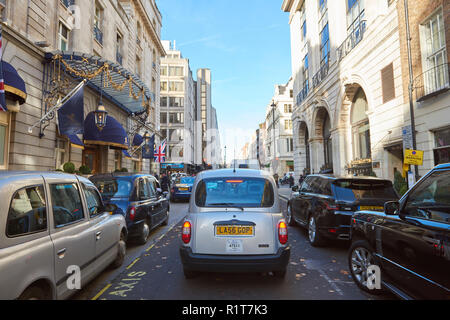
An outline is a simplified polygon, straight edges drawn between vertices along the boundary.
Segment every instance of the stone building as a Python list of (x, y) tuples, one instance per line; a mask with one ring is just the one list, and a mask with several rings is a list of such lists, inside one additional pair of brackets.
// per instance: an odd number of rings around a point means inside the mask
[[(0, 115), (2, 124), (6, 126), (2, 140), (5, 160), (0, 169), (19, 170), (60, 170), (65, 162), (73, 162), (77, 170), (82, 164), (87, 166), (94, 172), (109, 172), (126, 167), (130, 171), (149, 171), (150, 160), (142, 160), (141, 151), (125, 153), (128, 143), (118, 146), (111, 141), (85, 143), (79, 148), (65, 136), (59, 134), (56, 116), (40, 123), (41, 118), (57, 101), (89, 75), (88, 81), (84, 88), (84, 116), (95, 110), (102, 102), (110, 118), (116, 119), (128, 134), (124, 142), (128, 142), (137, 134), (143, 135), (145, 131), (155, 134), (159, 143), (159, 68), (160, 58), (165, 52), (160, 40), (161, 24), (161, 15), (153, 0), (5, 0), (2, 12), (4, 48), (3, 60), (11, 64), (18, 72), (25, 82), (28, 96), (25, 103)], [(28, 129), (37, 123), (30, 134)], [(79, 135), (79, 139), (83, 142), (83, 136)], [(94, 78), (95, 71), (100, 71)]]
[[(450, 84), (449, 80), (450, 42), (450, 2), (442, 0), (425, 0), (421, 1), (408, 1), (408, 17), (411, 43), (412, 101), (414, 113), (417, 149), (424, 151), (424, 163), (419, 168), (419, 175), (423, 176), (430, 169), (437, 164), (450, 162)], [(410, 80), (406, 26), (405, 1), (397, 1), (400, 39), (400, 51), (403, 88), (403, 96), (405, 101), (409, 101), (409, 88)], [(404, 109), (405, 126), (409, 126), (411, 122), (410, 107)]]
[(395, 171), (403, 168), (403, 142), (402, 129), (404, 125), (404, 111), (408, 105), (404, 93), (402, 61), (400, 51), (399, 14), (397, 8), (398, 1), (393, 0), (375, 1), (351, 0), (283, 0), (282, 10), (289, 13), (289, 21), (291, 33), (291, 45), (293, 88), (295, 103), (293, 112), (294, 156), (296, 180), (302, 172), (328, 172), (332, 171), (336, 174), (374, 174), (380, 177), (392, 178)]
[(265, 160), (264, 166), (269, 168), (272, 174), (276, 173), (281, 177), (287, 172), (294, 171), (293, 152), (294, 145), (293, 140), (292, 114), (293, 108), (293, 80), (292, 78), (284, 85), (275, 85), (275, 91), (271, 102), (266, 108), (265, 126), (266, 132), (264, 144), (266, 149)]

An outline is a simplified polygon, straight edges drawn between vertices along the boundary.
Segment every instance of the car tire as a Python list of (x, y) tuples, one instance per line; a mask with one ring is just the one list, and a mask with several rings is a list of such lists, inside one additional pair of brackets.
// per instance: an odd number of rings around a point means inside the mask
[(183, 272), (186, 279), (192, 279), (198, 276), (199, 274), (199, 272), (185, 269), (186, 268), (183, 268)]
[(166, 213), (166, 217), (164, 221), (162, 223), (163, 226), (167, 226), (169, 222), (169, 208)]
[(316, 218), (314, 214), (312, 214), (309, 216), (307, 228), (308, 234), (308, 239), (311, 245), (315, 247), (323, 246), (325, 244), (325, 240), (318, 230), (318, 227)]
[(384, 290), (382, 289), (369, 289), (367, 285), (367, 267), (371, 265), (377, 265), (373, 255), (373, 250), (370, 245), (366, 240), (359, 240), (352, 243), (352, 244), (348, 252), (348, 267), (352, 278), (356, 285), (362, 290), (366, 292), (375, 295), (383, 294)]
[(110, 266), (114, 269), (115, 269), (119, 268), (123, 263), (125, 259), (126, 253), (126, 245), (125, 236), (123, 232), (121, 232), (120, 238), (118, 242), (118, 252), (117, 256)]
[(139, 245), (143, 245), (146, 244), (150, 235), (150, 229), (149, 224), (147, 220), (145, 220), (142, 224), (142, 228), (138, 238), (137, 237), (137, 242)]
[(296, 224), (296, 223), (292, 215), (292, 208), (290, 202), (287, 207), (286, 220), (287, 224), (290, 226), (295, 226)]
[(43, 289), (37, 286), (33, 286), (28, 288), (22, 293), (18, 299), (19, 300), (47, 300), (48, 298)]
[(277, 278), (282, 279), (284, 279), (286, 275), (286, 268), (285, 270), (277, 271), (273, 271), (273, 275)]

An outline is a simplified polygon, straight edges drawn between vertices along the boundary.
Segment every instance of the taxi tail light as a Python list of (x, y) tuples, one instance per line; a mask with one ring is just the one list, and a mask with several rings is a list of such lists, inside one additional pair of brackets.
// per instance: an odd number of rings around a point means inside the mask
[(183, 225), (182, 232), (182, 241), (186, 244), (188, 244), (190, 242), (191, 238), (191, 233), (192, 227), (190, 222), (189, 221), (185, 221)]
[(284, 221), (280, 221), (278, 225), (278, 237), (280, 244), (284, 245), (285, 244), (287, 243), (288, 239), (288, 232), (286, 223)]
[(131, 221), (134, 221), (136, 213), (136, 210), (134, 206), (132, 206), (129, 211), (129, 217)]

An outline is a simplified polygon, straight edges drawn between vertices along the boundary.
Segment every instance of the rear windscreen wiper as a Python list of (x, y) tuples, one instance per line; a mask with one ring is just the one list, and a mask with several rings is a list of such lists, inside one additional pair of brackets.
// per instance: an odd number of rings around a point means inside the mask
[(242, 210), (243, 212), (244, 210), (244, 208), (240, 206), (235, 205), (231, 203), (212, 203), (208, 205), (213, 206), (224, 206), (232, 208), (237, 208)]

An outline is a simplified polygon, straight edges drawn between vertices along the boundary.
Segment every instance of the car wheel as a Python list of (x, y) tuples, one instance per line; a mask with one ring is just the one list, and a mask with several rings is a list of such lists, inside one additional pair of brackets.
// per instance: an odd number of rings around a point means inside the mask
[(169, 221), (169, 210), (167, 210), (166, 213), (166, 217), (164, 221), (162, 223), (163, 226), (167, 226)]
[(48, 299), (48, 298), (43, 289), (39, 288), (41, 287), (33, 286), (35, 287), (31, 287), (25, 290), (18, 299), (19, 300), (44, 300)]
[(361, 290), (375, 295), (383, 293), (383, 289), (369, 289), (368, 284), (368, 268), (372, 265), (376, 265), (376, 263), (373, 255), (373, 251), (368, 242), (364, 240), (360, 240), (353, 243), (350, 248), (348, 254), (348, 266), (353, 280)]
[(296, 225), (294, 218), (293, 220), (292, 211), (291, 204), (289, 203), (287, 207), (286, 220), (288, 225), (291, 226), (295, 226), (295, 223)]
[(318, 228), (316, 217), (312, 214), (311, 214), (308, 221), (308, 238), (311, 245), (315, 247), (317, 246), (321, 246), (323, 245), (325, 241), (319, 231)]
[(137, 243), (141, 245), (146, 244), (150, 234), (150, 229), (148, 221), (147, 220), (142, 223), (142, 225), (141, 232), (137, 240)]
[(120, 267), (123, 263), (126, 255), (126, 246), (125, 237), (123, 233), (121, 233), (120, 238), (118, 244), (118, 252), (117, 256), (111, 265), (111, 267), (115, 269)]
[(286, 272), (286, 268), (285, 270), (279, 271), (273, 271), (273, 273), (276, 278), (280, 278), (281, 279), (285, 278)]
[(198, 276), (199, 274), (199, 272), (185, 269), (186, 268), (183, 268), (183, 272), (186, 279), (192, 279)]

